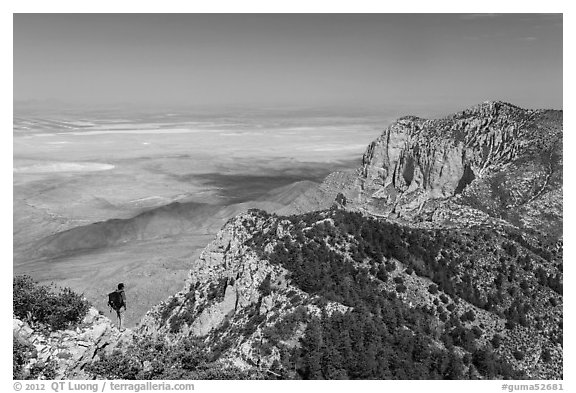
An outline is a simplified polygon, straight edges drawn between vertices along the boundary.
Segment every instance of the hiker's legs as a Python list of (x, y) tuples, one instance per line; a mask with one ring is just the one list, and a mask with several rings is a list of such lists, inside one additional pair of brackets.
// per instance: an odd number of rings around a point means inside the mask
[(118, 329), (121, 330), (122, 328), (122, 317), (121, 312), (120, 310), (116, 310), (119, 323), (118, 321)]

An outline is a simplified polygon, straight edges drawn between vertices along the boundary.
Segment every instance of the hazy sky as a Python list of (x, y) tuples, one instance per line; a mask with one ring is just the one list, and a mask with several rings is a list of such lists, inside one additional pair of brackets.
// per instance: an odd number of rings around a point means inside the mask
[(282, 105), (372, 107), (406, 105), (460, 108), (490, 99), (500, 99), (531, 108), (562, 108), (562, 16), (527, 14), (487, 15), (426, 14), (254, 15), (151, 14), (143, 15), (75, 14), (16, 14), (14, 18), (14, 100), (54, 100), (91, 105), (124, 103), (155, 105)]

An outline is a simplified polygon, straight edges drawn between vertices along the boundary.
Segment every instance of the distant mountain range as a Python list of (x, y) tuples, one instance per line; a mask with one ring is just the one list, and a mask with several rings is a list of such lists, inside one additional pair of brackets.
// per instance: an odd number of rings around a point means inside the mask
[[(367, 149), (357, 171), (332, 173), (321, 185), (310, 183), (286, 190), (275, 197), (282, 201), (266, 211), (263, 205), (230, 218), (197, 260), (191, 262), (189, 275), (182, 290), (148, 312), (134, 332), (134, 337), (154, 336), (177, 346), (196, 336), (213, 362), (247, 371), (255, 370), (273, 378), (334, 379), (561, 379), (563, 374), (562, 173), (562, 111), (523, 109), (504, 102), (487, 102), (442, 119), (427, 120), (408, 115), (392, 123)], [(145, 238), (151, 234), (183, 230), (197, 219), (193, 210), (174, 204), (126, 221), (110, 221), (56, 235), (40, 244), (39, 253), (59, 252), (79, 243), (75, 235), (99, 243), (99, 236), (85, 236), (84, 230), (103, 233), (105, 239)], [(104, 371), (80, 372), (76, 365), (63, 367), (61, 376), (112, 377)], [(131, 360), (136, 378), (151, 379), (150, 365), (137, 356)], [(138, 347), (138, 339), (132, 339), (132, 348), (111, 343), (121, 354)], [(109, 356), (95, 351), (94, 362)]]

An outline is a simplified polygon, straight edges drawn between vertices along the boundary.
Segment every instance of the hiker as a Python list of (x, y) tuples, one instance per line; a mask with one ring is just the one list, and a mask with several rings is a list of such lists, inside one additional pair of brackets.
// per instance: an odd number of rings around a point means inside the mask
[(118, 326), (119, 330), (122, 331), (122, 306), (125, 312), (127, 308), (126, 305), (126, 299), (124, 289), (124, 283), (119, 283), (117, 288), (115, 291), (108, 294), (109, 299), (108, 304), (111, 308), (115, 310), (119, 321)]

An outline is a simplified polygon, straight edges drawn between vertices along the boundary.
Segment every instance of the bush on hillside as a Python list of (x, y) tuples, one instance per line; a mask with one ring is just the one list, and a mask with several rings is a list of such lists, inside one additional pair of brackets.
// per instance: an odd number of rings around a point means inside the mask
[(32, 344), (20, 340), (14, 336), (13, 339), (13, 380), (55, 379), (56, 375), (56, 364), (54, 360), (48, 362), (38, 361), (26, 370), (24, 366), (29, 362), (31, 358), (35, 357), (35, 349)]
[(24, 379), (23, 366), (26, 364), (30, 357), (30, 353), (32, 352), (33, 348), (30, 344), (22, 342), (15, 337), (13, 337), (13, 379), (18, 380)]
[(213, 352), (207, 349), (202, 342), (193, 338), (187, 338), (177, 342), (171, 343), (161, 338), (144, 337), (136, 340), (123, 352), (117, 351), (108, 355), (104, 354), (96, 361), (86, 366), (85, 370), (96, 378), (135, 380), (177, 380), (185, 379), (189, 380), (208, 379), (263, 379), (267, 377), (261, 371), (254, 369), (242, 370), (232, 366), (226, 367), (212, 360)]
[(89, 309), (90, 305), (82, 296), (74, 292), (69, 288), (60, 288), (58, 292), (53, 291), (51, 287), (40, 285), (34, 281), (31, 277), (24, 275), (14, 277), (13, 282), (13, 313), (17, 318), (33, 323), (38, 323), (47, 325), (51, 330), (61, 330), (67, 328), (73, 327), (83, 319)]

